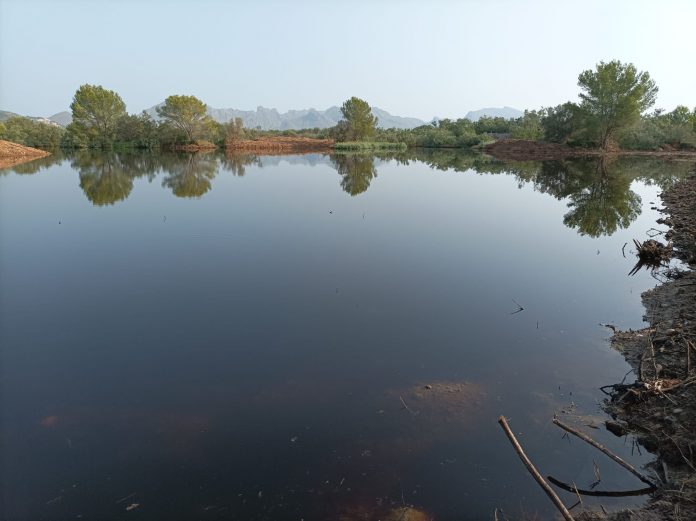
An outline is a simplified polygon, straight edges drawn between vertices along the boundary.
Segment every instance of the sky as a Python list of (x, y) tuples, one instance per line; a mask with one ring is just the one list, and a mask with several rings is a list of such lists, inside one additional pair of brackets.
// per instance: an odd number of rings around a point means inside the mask
[(309, 108), (325, 109), (355, 95), (393, 114), (424, 119), (464, 116), (469, 110), (501, 106), (533, 109), (578, 99), (577, 75), (600, 61), (623, 60), (649, 72), (660, 88), (656, 106), (669, 110), (680, 104), (696, 107), (696, 43), (694, 36), (696, 1), (585, 0), (579, 1), (407, 1), (252, 1), (0, 0), (0, 109), (35, 116), (47, 116), (68, 109), (76, 88), (83, 83), (99, 84), (120, 94), (132, 114), (150, 107), (172, 94), (192, 94), (216, 108), (255, 109), (258, 105), (281, 110)]

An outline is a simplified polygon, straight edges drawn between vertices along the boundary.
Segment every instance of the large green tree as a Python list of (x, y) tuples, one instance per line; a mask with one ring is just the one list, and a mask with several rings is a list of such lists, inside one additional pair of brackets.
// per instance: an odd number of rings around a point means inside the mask
[(210, 119), (207, 114), (206, 104), (194, 96), (180, 95), (173, 95), (166, 98), (165, 103), (156, 109), (158, 114), (166, 123), (171, 125), (185, 134), (189, 142), (199, 139), (210, 126)]
[(618, 131), (626, 128), (638, 122), (641, 114), (654, 104), (658, 89), (648, 72), (639, 72), (633, 64), (624, 64), (616, 59), (608, 63), (600, 62), (594, 70), (586, 70), (579, 75), (578, 84), (582, 90), (580, 94), (581, 102), (580, 108), (597, 137), (600, 146), (606, 149)]
[(117, 126), (120, 119), (126, 116), (126, 106), (120, 96), (115, 92), (96, 85), (84, 84), (77, 89), (70, 107), (72, 111), (72, 122), (69, 126), (69, 130), (80, 136), (91, 144), (109, 145), (114, 140)]
[(343, 103), (341, 110), (344, 120), (342, 131), (343, 139), (347, 141), (360, 141), (369, 139), (375, 133), (378, 120), (372, 113), (370, 105), (365, 101), (356, 97), (352, 97)]

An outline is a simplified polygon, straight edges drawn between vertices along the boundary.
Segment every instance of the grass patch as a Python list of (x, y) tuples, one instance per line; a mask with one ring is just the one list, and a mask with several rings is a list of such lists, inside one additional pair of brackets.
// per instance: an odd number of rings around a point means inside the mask
[(402, 142), (369, 142), (336, 142), (333, 149), (340, 151), (363, 151), (386, 150), (407, 150), (407, 145)]

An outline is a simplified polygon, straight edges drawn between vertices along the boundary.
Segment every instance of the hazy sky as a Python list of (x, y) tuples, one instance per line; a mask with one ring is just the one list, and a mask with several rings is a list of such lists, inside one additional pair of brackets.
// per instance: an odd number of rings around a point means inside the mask
[(520, 109), (554, 105), (577, 97), (577, 74), (603, 60), (622, 59), (650, 72), (660, 88), (657, 106), (671, 110), (677, 103), (696, 107), (696, 1), (463, 1), (354, 1), (332, 2), (194, 1), (0, 0), (0, 108), (28, 115), (49, 115), (68, 108), (76, 88), (83, 83), (101, 84), (120, 93), (130, 112), (140, 112), (172, 94), (194, 94), (213, 107), (251, 109), (259, 105), (285, 110), (310, 107), (324, 109), (354, 95), (395, 114), (421, 117), (462, 117), (467, 111), (483, 107), (509, 105)]

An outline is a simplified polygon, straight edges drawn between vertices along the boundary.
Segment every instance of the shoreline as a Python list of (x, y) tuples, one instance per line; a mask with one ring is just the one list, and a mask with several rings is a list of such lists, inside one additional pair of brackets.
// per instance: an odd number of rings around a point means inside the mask
[(17, 165), (51, 155), (51, 153), (46, 151), (30, 147), (4, 140), (0, 140), (0, 169), (10, 168)]
[(641, 295), (648, 327), (639, 330), (615, 331), (610, 345), (623, 355), (636, 375), (634, 384), (612, 384), (610, 395), (603, 407), (613, 420), (606, 423), (606, 428), (618, 436), (634, 435), (639, 443), (657, 458), (648, 466), (658, 481), (658, 487), (643, 508), (610, 513), (584, 512), (577, 519), (587, 521), (663, 521), (675, 519), (696, 519), (696, 387), (696, 259), (696, 173), (660, 195), (666, 207), (661, 212), (668, 216), (657, 221), (671, 226), (665, 237), (673, 245), (672, 258), (682, 261), (683, 265), (677, 269), (663, 268), (660, 273), (668, 279)]

